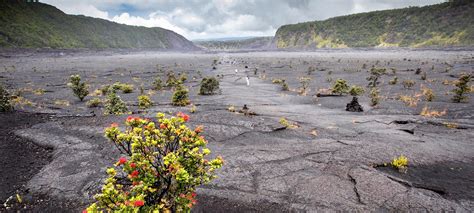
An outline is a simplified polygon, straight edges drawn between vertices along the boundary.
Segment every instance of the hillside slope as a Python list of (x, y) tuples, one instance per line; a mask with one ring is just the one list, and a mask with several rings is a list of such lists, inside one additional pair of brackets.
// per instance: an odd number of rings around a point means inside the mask
[(272, 48), (272, 41), (273, 37), (257, 37), (253, 38), (249, 38), (247, 39), (235, 40), (217, 41), (213, 40), (209, 41), (195, 41), (194, 43), (199, 46), (205, 48), (209, 50), (249, 50), (264, 49), (268, 49)]
[(94, 18), (78, 15), (68, 15), (53, 6), (41, 3), (17, 3), (23, 1), (7, 0), (0, 0), (0, 47), (13, 48), (42, 48), (46, 47), (55, 48), (148, 48), (188, 50), (197, 48), (194, 44), (182, 36), (172, 31), (157, 27), (151, 28), (124, 25), (102, 19)]
[(378, 11), (331, 18), (323, 21), (316, 21), (282, 26), (277, 30), (274, 41), (273, 41), (278, 48), (333, 48), (356, 47), (434, 47), (457, 46), (474, 46), (474, 1), (470, 0), (456, 0), (435, 5), (420, 7), (412, 7), (401, 9)]

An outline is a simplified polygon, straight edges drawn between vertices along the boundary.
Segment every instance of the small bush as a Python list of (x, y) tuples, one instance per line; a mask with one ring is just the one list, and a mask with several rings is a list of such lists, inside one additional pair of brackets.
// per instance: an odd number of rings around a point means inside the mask
[(193, 104), (192, 104), (190, 109), (190, 113), (196, 113), (197, 109), (197, 107)]
[(124, 93), (129, 93), (133, 92), (133, 85), (129, 84), (124, 84), (126, 83), (122, 84), (121, 85), (120, 90)]
[(463, 73), (460, 77), (459, 80), (456, 81), (454, 85), (457, 87), (452, 92), (455, 94), (452, 100), (457, 103), (465, 101), (469, 98), (465, 95), (471, 92), (471, 87), (468, 85), (471, 80), (472, 75)]
[(391, 85), (394, 85), (398, 83), (398, 78), (396, 75), (394, 78), (389, 81), (390, 86)]
[(200, 90), (199, 94), (202, 95), (211, 95), (215, 93), (219, 88), (219, 82), (216, 78), (212, 77), (208, 77), (210, 78), (203, 78), (201, 82)]
[(116, 91), (120, 90), (124, 93), (129, 93), (133, 92), (133, 86), (132, 84), (128, 84), (119, 82), (117, 82), (111, 85), (107, 85), (103, 86), (100, 90), (101, 90), (103, 95), (107, 94), (112, 91), (113, 92), (115, 93)]
[(196, 189), (199, 185), (208, 183), (215, 178), (215, 171), (223, 166), (223, 159), (219, 157), (207, 160), (211, 152), (206, 146), (207, 142), (201, 134), (202, 126), (192, 130), (186, 126), (189, 116), (179, 112), (177, 117), (166, 118), (163, 113), (157, 113), (157, 122), (129, 116), (127, 119), (124, 133), (119, 129), (118, 124), (113, 124), (105, 130), (105, 135), (125, 157), (120, 157), (113, 167), (107, 169), (108, 177), (103, 185), (101, 193), (94, 196), (96, 202), (89, 206), (85, 211), (90, 212), (189, 212), (196, 201)]
[(404, 157), (406, 156), (401, 155), (400, 157), (396, 158), (393, 159), (391, 163), (392, 166), (397, 169), (401, 170), (405, 170), (407, 168), (408, 164), (408, 158)]
[(94, 98), (90, 100), (85, 104), (90, 108), (92, 108), (100, 106), (100, 104), (103, 102), (98, 98)]
[(398, 98), (398, 100), (402, 101), (406, 106), (415, 107), (416, 107), (418, 102), (419, 102), (419, 96), (402, 95), (401, 94)]
[(108, 91), (107, 99), (105, 105), (105, 114), (122, 114), (126, 112), (127, 110), (127, 108), (125, 104), (121, 99), (115, 92), (112, 88)]
[(301, 95), (306, 95), (307, 89), (311, 80), (311, 78), (307, 77), (302, 77), (298, 80), (300, 80), (301, 87), (300, 92)]
[(177, 85), (181, 84), (177, 79), (174, 72), (172, 71), (167, 74), (167, 76), (168, 78), (166, 82), (166, 87), (170, 87), (179, 86)]
[(422, 93), (426, 100), (426, 101), (430, 102), (434, 100), (435, 96), (432, 90), (433, 89), (431, 89), (424, 87), (422, 89)]
[(73, 91), (74, 95), (80, 99), (80, 101), (84, 101), (83, 100), (89, 93), (87, 89), (87, 85), (83, 82), (81, 82), (81, 77), (78, 75), (71, 75), (70, 77), (70, 81), (68, 85), (70, 86)]
[(426, 80), (427, 78), (427, 73), (425, 72), (423, 72), (421, 76), (421, 80)]
[(156, 77), (153, 82), (152, 85), (153, 83), (153, 89), (157, 90), (161, 90), (163, 86), (162, 83), (162, 81), (160, 77)]
[(447, 112), (447, 110), (441, 111), (434, 110), (430, 110), (427, 106), (425, 106), (420, 113), (421, 116), (428, 117), (437, 117), (444, 116)]
[(421, 68), (417, 68), (415, 72), (415, 75), (417, 75), (421, 74)]
[(150, 108), (153, 104), (153, 102), (152, 102), (150, 97), (147, 95), (143, 95), (145, 94), (138, 96), (138, 107), (141, 109), (146, 109)]
[(183, 74), (180, 74), (179, 79), (180, 82), (182, 83), (186, 82), (187, 79), (187, 75), (185, 73), (181, 73)]
[(101, 87), (100, 90), (102, 94), (103, 95), (107, 95), (107, 94), (109, 90), (110, 87), (111, 89), (111, 86), (109, 85), (105, 85)]
[(188, 93), (188, 89), (184, 86), (185, 85), (179, 84), (176, 89), (174, 93), (173, 92), (172, 101), (173, 105), (178, 106), (185, 106), (189, 104), (190, 102)]
[(32, 92), (36, 95), (44, 95), (45, 94), (45, 90), (41, 88), (35, 90)]
[(292, 129), (294, 129), (298, 127), (299, 126), (294, 125), (296, 124), (291, 124), (288, 120), (282, 117), (281, 119), (280, 117), (279, 123), (287, 128)]
[(347, 80), (341, 79), (337, 79), (332, 88), (332, 93), (341, 95), (349, 92), (349, 87), (346, 81)]
[(370, 97), (371, 99), (370, 104), (371, 106), (375, 106), (379, 104), (380, 100), (380, 96), (379, 95), (380, 91), (375, 87), (371, 89), (370, 93)]
[(353, 96), (359, 96), (363, 94), (364, 94), (365, 90), (360, 86), (354, 85), (349, 89), (349, 94)]
[(0, 112), (5, 112), (12, 111), (14, 108), (11, 103), (11, 97), (7, 90), (4, 88), (2, 84), (0, 84)]
[(272, 83), (276, 84), (280, 84), (282, 87), (282, 91), (289, 91), (289, 87), (288, 84), (287, 84), (285, 79), (274, 79), (273, 78)]
[(386, 74), (386, 69), (384, 68), (377, 68), (373, 67), (375, 68), (371, 68), (370, 72), (370, 76), (366, 78), (369, 82), (368, 86), (369, 88), (373, 88), (377, 86), (379, 84), (378, 80), (382, 75)]
[(282, 87), (282, 91), (289, 91), (289, 87), (287, 83), (285, 82), (284, 81), (281, 85)]
[(316, 69), (314, 66), (309, 66), (307, 71), (307, 75), (310, 75), (317, 70)]
[(272, 82), (274, 84), (281, 84), (285, 81), (282, 79), (273, 79)]
[(415, 81), (411, 80), (404, 80), (402, 83), (402, 84), (405, 89), (409, 89), (415, 85)]

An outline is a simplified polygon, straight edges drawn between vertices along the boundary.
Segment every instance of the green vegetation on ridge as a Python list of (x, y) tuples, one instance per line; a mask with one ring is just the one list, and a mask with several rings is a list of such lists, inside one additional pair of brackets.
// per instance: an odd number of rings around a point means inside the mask
[(116, 23), (101, 19), (88, 17), (80, 15), (69, 15), (52, 6), (41, 3), (25, 3), (20, 1), (8, 0), (0, 0), (0, 47), (15, 48), (41, 48), (45, 47), (56, 48), (149, 48), (172, 49), (195, 49), (194, 45), (182, 36), (168, 30), (156, 27), (152, 28), (125, 25)]
[(337, 17), (321, 21), (316, 21), (282, 26), (277, 31), (275, 37), (275, 43), (278, 48), (333, 48), (356, 47), (428, 47), (436, 46), (440, 47), (451, 46), (472, 46), (474, 43), (474, 1), (470, 0), (455, 0), (440, 4), (422, 7), (412, 7), (401, 9), (397, 9), (364, 13)]

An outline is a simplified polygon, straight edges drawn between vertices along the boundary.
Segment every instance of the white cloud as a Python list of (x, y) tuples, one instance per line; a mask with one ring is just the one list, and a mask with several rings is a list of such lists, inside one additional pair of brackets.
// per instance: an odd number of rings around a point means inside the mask
[(69, 14), (78, 14), (105, 19), (124, 24), (149, 27), (160, 27), (174, 31), (190, 39), (217, 37), (256, 36), (264, 36), (273, 35), (279, 26), (286, 24), (325, 19), (336, 16), (362, 12), (411, 6), (418, 6), (443, 2), (445, 0), (401, 0), (397, 1), (389, 0), (103, 0), (99, 1), (93, 0), (43, 0), (41, 1), (55, 6)]

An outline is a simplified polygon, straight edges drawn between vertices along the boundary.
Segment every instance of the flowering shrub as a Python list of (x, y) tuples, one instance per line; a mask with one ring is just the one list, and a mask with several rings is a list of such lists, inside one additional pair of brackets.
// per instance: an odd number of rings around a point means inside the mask
[(211, 152), (206, 146), (207, 142), (201, 134), (202, 127), (191, 130), (184, 124), (189, 120), (189, 116), (183, 113), (178, 113), (177, 117), (166, 118), (163, 113), (157, 113), (158, 122), (131, 116), (127, 118), (125, 132), (121, 131), (117, 124), (113, 124), (105, 130), (105, 136), (112, 141), (117, 148), (128, 157), (121, 157), (115, 164), (115, 168), (107, 169), (108, 178), (106, 179), (101, 193), (95, 196), (96, 201), (84, 211), (89, 212), (97, 212), (101, 211), (110, 212), (189, 212), (192, 206), (196, 203), (195, 196), (195, 190), (198, 185), (209, 183), (215, 176), (215, 170), (224, 165), (221, 157), (209, 160), (204, 158)]
[(71, 88), (73, 91), (74, 95), (78, 97), (80, 100), (81, 102), (89, 93), (89, 91), (87, 89), (87, 85), (83, 82), (81, 82), (81, 77), (78, 75), (71, 75), (70, 78), (70, 83), (68, 84)]

